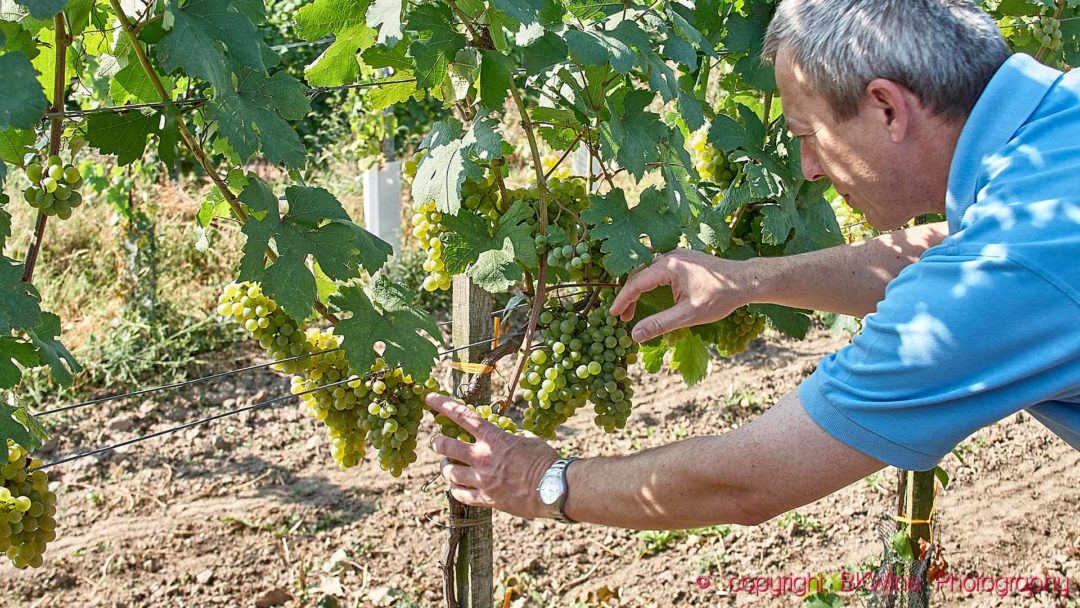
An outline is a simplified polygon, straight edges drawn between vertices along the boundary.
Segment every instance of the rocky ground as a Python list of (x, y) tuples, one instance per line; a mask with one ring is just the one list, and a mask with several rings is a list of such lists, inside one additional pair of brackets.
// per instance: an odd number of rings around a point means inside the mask
[[(60, 537), (50, 547), (44, 569), (22, 572), (0, 564), (0, 604), (13, 607), (290, 606), (441, 606), (439, 555), (445, 535), (446, 504), (438, 482), (424, 489), (437, 472), (437, 458), (424, 448), (417, 464), (395, 480), (370, 463), (342, 472), (331, 462), (319, 426), (290, 403), (279, 407), (240, 415), (51, 470), (60, 501)], [(862, 573), (881, 556), (877, 528), (895, 506), (896, 471), (887, 469), (832, 496), (754, 528), (720, 526), (691, 534), (651, 533), (526, 521), (495, 515), (497, 597), (511, 593), (510, 606), (798, 606), (801, 600), (789, 592), (775, 597), (732, 588), (731, 577), (797, 577), (846, 569)], [(1069, 592), (998, 596), (990, 592), (943, 589), (934, 595), (935, 605), (971, 607), (1010, 606), (1080, 607), (1080, 455), (1023, 413), (972, 436), (943, 463), (953, 476), (950, 488), (939, 497), (937, 532), (952, 574), (961, 578), (1039, 576), (1070, 584)], [(733, 360), (715, 362), (712, 377), (691, 389), (669, 374), (638, 378), (637, 405), (627, 431), (609, 436), (595, 428), (583, 413), (564, 429), (560, 443), (569, 453), (591, 455), (623, 454), (692, 436), (725, 432), (749, 421), (813, 370), (819, 357), (842, 346), (846, 339), (818, 330), (805, 342), (770, 337)], [(60, 420), (45, 459), (55, 459), (85, 447), (114, 442), (285, 393), (287, 381), (260, 370), (158, 401), (128, 401), (87, 408)], [(221, 369), (253, 361), (251, 352), (222, 354)], [(862, 605), (859, 596), (844, 595), (848, 606)]]

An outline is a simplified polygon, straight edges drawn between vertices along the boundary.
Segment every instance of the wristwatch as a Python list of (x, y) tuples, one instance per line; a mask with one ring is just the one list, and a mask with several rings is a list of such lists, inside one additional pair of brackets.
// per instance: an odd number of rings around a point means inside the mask
[(568, 466), (578, 458), (564, 458), (556, 461), (543, 475), (537, 489), (540, 501), (544, 508), (546, 516), (566, 524), (577, 523), (566, 516), (565, 511), (565, 505), (568, 495), (568, 485), (566, 479), (566, 471)]

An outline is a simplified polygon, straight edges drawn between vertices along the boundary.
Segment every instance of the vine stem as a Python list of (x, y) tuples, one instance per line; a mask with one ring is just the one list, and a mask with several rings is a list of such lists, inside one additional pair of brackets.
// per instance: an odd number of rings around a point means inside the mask
[[(65, 26), (64, 13), (60, 12), (54, 18), (55, 44), (54, 85), (52, 111), (58, 112), (64, 109), (67, 84), (66, 63), (67, 49), (71, 41)], [(38, 211), (35, 228), (24, 263), (23, 282), (31, 283), (43, 240), (48, 218), (47, 214)], [(50, 138), (49, 149), (50, 155), (59, 155), (63, 131), (64, 118), (55, 116), (50, 119)]]
[[(218, 188), (233, 213), (241, 223), (246, 222), (248, 216), (243, 206), (228, 186), (227, 182), (220, 175), (200, 144), (189, 130), (184, 120), (178, 119), (177, 125), (185, 145), (196, 158), (200, 165)], [(124, 12), (118, 0), (109, 0), (110, 5), (119, 20), (124, 31), (132, 46), (143, 69), (167, 109), (174, 109), (175, 105), (147, 55), (132, 22)], [(321, 315), (333, 324), (337, 324), (340, 320), (337, 316), (330, 313), (322, 303), (316, 300), (314, 307)], [(272, 263), (277, 260), (277, 254), (268, 248), (267, 256)]]
[[(520, 114), (522, 127), (526, 134), (530, 149), (537, 181), (538, 203), (538, 215), (537, 226), (540, 235), (547, 235), (548, 211), (546, 178), (533, 126), (526, 106), (516, 84), (511, 80), (510, 93)], [(539, 268), (536, 280), (534, 299), (522, 345), (527, 349), (531, 345), (546, 296), (547, 256), (540, 255)], [(511, 404), (521, 375), (529, 359), (523, 351), (508, 386), (506, 402)]]

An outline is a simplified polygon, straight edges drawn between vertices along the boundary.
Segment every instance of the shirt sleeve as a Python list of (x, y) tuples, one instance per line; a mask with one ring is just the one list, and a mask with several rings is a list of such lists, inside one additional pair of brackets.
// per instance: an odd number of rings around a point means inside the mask
[(928, 470), (970, 434), (1024, 408), (1071, 395), (1080, 376), (1080, 306), (1053, 285), (1004, 252), (930, 252), (893, 280), (876, 312), (865, 318), (863, 332), (846, 348), (823, 359), (815, 372), (800, 386), (800, 397), (809, 416), (827, 432), (848, 446), (888, 464), (908, 470)]

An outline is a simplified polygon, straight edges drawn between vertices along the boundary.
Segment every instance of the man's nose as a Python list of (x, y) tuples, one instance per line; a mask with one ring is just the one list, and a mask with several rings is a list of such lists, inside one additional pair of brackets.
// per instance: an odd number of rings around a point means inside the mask
[(826, 177), (822, 167), (812, 147), (800, 141), (801, 162), (801, 166), (805, 179), (809, 181), (816, 181)]

